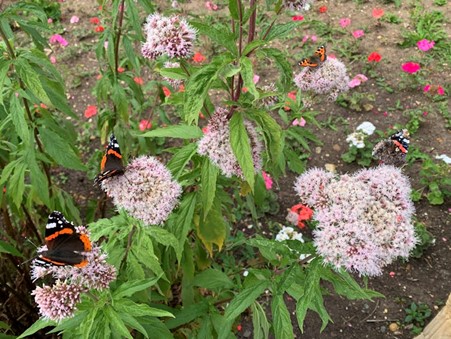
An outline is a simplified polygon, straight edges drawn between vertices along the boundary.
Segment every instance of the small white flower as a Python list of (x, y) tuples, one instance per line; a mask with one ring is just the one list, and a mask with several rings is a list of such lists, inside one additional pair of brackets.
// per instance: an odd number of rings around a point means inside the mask
[(352, 145), (358, 148), (364, 148), (365, 146), (364, 137), (365, 139), (365, 134), (361, 132), (354, 132), (347, 136), (346, 141), (347, 142), (352, 146)]
[(362, 123), (356, 128), (357, 131), (361, 131), (366, 134), (368, 135), (372, 135), (376, 129), (376, 127), (370, 122), (366, 121)]
[(243, 272), (243, 276), (246, 277), (248, 276), (249, 272), (250, 271), (246, 270)]
[(451, 164), (451, 157), (450, 157), (445, 154), (441, 154), (441, 155), (434, 157), (437, 159), (443, 160), (446, 164)]

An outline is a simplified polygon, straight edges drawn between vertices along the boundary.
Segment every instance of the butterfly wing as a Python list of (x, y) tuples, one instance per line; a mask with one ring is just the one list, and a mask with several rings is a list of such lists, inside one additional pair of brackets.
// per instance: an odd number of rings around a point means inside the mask
[(54, 265), (56, 266), (73, 265), (78, 267), (82, 267), (86, 265), (87, 261), (83, 253), (91, 251), (92, 246), (88, 236), (84, 234), (77, 233), (73, 224), (67, 221), (61, 213), (57, 211), (53, 211), (49, 216), (45, 232), (45, 239), (47, 247), (47, 251), (41, 252), (36, 260), (37, 265), (46, 266)]
[(301, 60), (298, 64), (303, 67), (308, 67), (315, 68), (319, 66), (319, 59), (315, 58), (316, 57), (311, 57), (309, 58), (305, 58)]
[(326, 54), (326, 50), (325, 46), (319, 46), (314, 55), (319, 59), (321, 63), (325, 61), (327, 58)]
[(115, 138), (114, 134), (111, 134), (109, 144), (108, 144), (104, 155), (101, 162), (101, 171), (96, 177), (94, 181), (95, 184), (98, 184), (105, 179), (114, 176), (123, 174), (125, 169), (123, 165), (122, 158), (119, 145), (116, 138)]
[(409, 136), (409, 132), (405, 129), (403, 129), (391, 135), (390, 139), (402, 153), (406, 154), (408, 151), (408, 149), (410, 141), (408, 138)]

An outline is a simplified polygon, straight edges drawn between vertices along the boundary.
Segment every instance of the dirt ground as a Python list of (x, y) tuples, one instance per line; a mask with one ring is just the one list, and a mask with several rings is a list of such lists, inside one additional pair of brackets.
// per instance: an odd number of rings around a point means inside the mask
[[(397, 331), (389, 331), (390, 323), (402, 322), (405, 316), (404, 308), (412, 302), (427, 304), (435, 315), (446, 300), (451, 290), (451, 205), (449, 200), (439, 206), (431, 206), (425, 198), (419, 202), (415, 204), (417, 217), (435, 237), (436, 243), (419, 259), (412, 259), (408, 262), (396, 262), (385, 269), (382, 276), (369, 279), (369, 287), (385, 295), (385, 299), (380, 299), (374, 302), (364, 301), (351, 301), (335, 296), (325, 296), (326, 307), (334, 323), (329, 325), (320, 335), (321, 322), (318, 316), (308, 313), (303, 334), (296, 328), (296, 338), (413, 338), (409, 329), (400, 327)], [(314, 3), (310, 12), (303, 13), (304, 16), (318, 16), (318, 7), (327, 6), (328, 10), (319, 18), (338, 28), (338, 20), (346, 16), (352, 20), (351, 29), (365, 29), (365, 38), (361, 41), (359, 52), (365, 55), (375, 51), (383, 56), (382, 62), (377, 65), (377, 70), (395, 91), (391, 94), (381, 89), (372, 78), (357, 90), (375, 94), (372, 110), (362, 112), (355, 112), (328, 101), (312, 108), (320, 113), (317, 117), (319, 121), (325, 121), (330, 117), (343, 119), (337, 123), (338, 131), (326, 127), (321, 129), (309, 126), (324, 145), (315, 146), (307, 166), (324, 168), (325, 164), (334, 164), (339, 173), (350, 172), (360, 169), (359, 165), (343, 163), (340, 155), (347, 150), (346, 135), (363, 121), (370, 121), (380, 130), (384, 131), (396, 123), (404, 124), (407, 120), (400, 111), (389, 110), (399, 101), (402, 108), (422, 107), (426, 97), (419, 91), (401, 91), (397, 89), (401, 74), (400, 64), (410, 60), (412, 56), (421, 52), (414, 48), (404, 49), (399, 48), (401, 29), (410, 29), (409, 16), (413, 1), (404, 1), (398, 9), (391, 1), (366, 1), (362, 4), (349, 1), (319, 1)], [(69, 100), (74, 110), (81, 117), (80, 130), (86, 134), (94, 130), (95, 122), (88, 121), (83, 115), (86, 106), (97, 103), (91, 93), (99, 70), (93, 50), (88, 47), (95, 45), (96, 35), (88, 19), (98, 14), (96, 3), (88, 0), (79, 0), (75, 2), (62, 2), (63, 25), (68, 28), (64, 35), (72, 51), (55, 50), (58, 67), (67, 81)], [(450, 131), (445, 128), (443, 117), (435, 112), (430, 112), (410, 143), (418, 145), (422, 151), (434, 155), (450, 153), (451, 138)], [(292, 186), (296, 175), (289, 174), (278, 181), (276, 190), (281, 213), (273, 219), (283, 223), (286, 209), (297, 203)], [(224, 1), (219, 4), (219, 12), (207, 11), (202, 1), (178, 4), (183, 12), (204, 15), (225, 15), (227, 9)], [(370, 13), (374, 7), (380, 7), (399, 16), (404, 21), (398, 25), (383, 23), (377, 27)], [(96, 195), (97, 190), (79, 192), (77, 180), (69, 178), (66, 189), (75, 195), (81, 205)], [(419, 188), (418, 175), (420, 164), (416, 164), (404, 168), (404, 173), (411, 178), (413, 188)], [(252, 337), (252, 322), (246, 314), (241, 321), (243, 326), (239, 337)], [(351, 77), (362, 72), (363, 65), (358, 60), (348, 64), (348, 71)], [(435, 74), (443, 86), (450, 83), (449, 67), (448, 71)], [(328, 43), (328, 52), (338, 55), (340, 40)], [(275, 75), (271, 71), (260, 69), (259, 74), (262, 79), (269, 79)], [(445, 18), (451, 18), (451, 5), (438, 8), (445, 13)], [(69, 25), (71, 15), (76, 15), (81, 19), (77, 25)], [(278, 22), (291, 22), (291, 15), (283, 14)], [(312, 34), (316, 32), (299, 30), (299, 40), (306, 34)], [(290, 310), (294, 313), (295, 304), (287, 298)], [(159, 3), (159, 8), (168, 8), (170, 3)], [(432, 6), (432, 1), (422, 1), (427, 6)], [(448, 22), (445, 26), (449, 37), (450, 27)], [(302, 53), (298, 46), (293, 54)], [(292, 42), (284, 41), (283, 43), (291, 47)], [(292, 315), (293, 323), (296, 324), (296, 317)], [(147, 74), (148, 81), (152, 74)], [(101, 145), (96, 141), (95, 147)]]

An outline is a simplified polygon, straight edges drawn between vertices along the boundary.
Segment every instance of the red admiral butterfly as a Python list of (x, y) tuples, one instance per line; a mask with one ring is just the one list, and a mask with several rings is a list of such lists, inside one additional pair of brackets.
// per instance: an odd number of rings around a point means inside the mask
[(409, 137), (409, 133), (405, 128), (391, 135), (389, 139), (383, 140), (376, 144), (373, 149), (372, 155), (382, 163), (389, 165), (401, 166), (405, 163), (409, 145), (410, 141), (408, 138)]
[(298, 64), (303, 67), (306, 67), (315, 68), (319, 66), (327, 59), (326, 50), (325, 46), (320, 46), (316, 51), (312, 57), (302, 59)]
[(83, 267), (87, 265), (88, 261), (83, 253), (91, 251), (92, 247), (91, 242), (87, 234), (77, 233), (73, 224), (67, 221), (61, 213), (57, 211), (53, 211), (49, 216), (45, 232), (45, 238), (47, 250), (39, 253), (38, 258), (35, 259), (35, 263), (40, 266), (59, 266), (72, 265), (76, 267)]
[(122, 161), (122, 157), (119, 146), (114, 134), (111, 134), (109, 143), (106, 148), (106, 151), (102, 159), (101, 164), (101, 171), (96, 177), (93, 184), (98, 184), (107, 178), (123, 174), (125, 170)]

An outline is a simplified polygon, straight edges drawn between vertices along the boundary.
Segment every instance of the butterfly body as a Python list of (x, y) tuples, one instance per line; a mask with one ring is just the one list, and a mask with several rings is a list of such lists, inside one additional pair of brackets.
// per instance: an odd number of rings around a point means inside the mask
[(388, 165), (401, 166), (405, 164), (406, 160), (406, 155), (408, 151), (410, 140), (408, 139), (409, 135), (408, 131), (405, 129), (397, 132), (393, 134), (387, 139), (381, 141), (376, 144), (373, 149), (372, 155), (382, 163)]
[(106, 150), (101, 162), (101, 171), (94, 180), (94, 184), (100, 184), (104, 180), (113, 176), (122, 175), (125, 171), (122, 160), (122, 157), (117, 139), (115, 137), (112, 133), (110, 137), (109, 143), (106, 148)]
[(303, 67), (317, 68), (319, 66), (327, 59), (326, 50), (325, 46), (320, 46), (316, 51), (312, 57), (302, 59), (298, 64)]
[(78, 233), (72, 223), (68, 222), (60, 212), (54, 211), (49, 216), (45, 232), (45, 239), (47, 250), (40, 252), (34, 262), (39, 266), (61, 266), (70, 265), (78, 267), (83, 267), (87, 265), (88, 261), (84, 253), (91, 251), (92, 247), (91, 242), (87, 234)]

